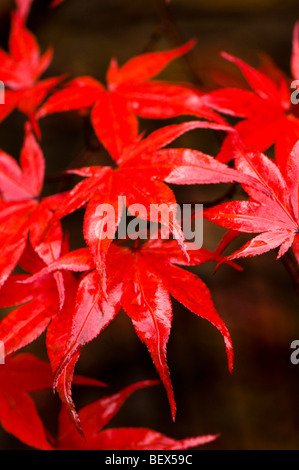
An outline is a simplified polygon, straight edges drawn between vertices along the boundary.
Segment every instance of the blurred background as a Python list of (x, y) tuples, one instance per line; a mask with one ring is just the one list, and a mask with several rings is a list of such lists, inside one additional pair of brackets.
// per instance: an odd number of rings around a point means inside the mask
[[(162, 386), (135, 392), (109, 426), (135, 426), (151, 428), (178, 439), (196, 435), (220, 433), (220, 438), (201, 449), (242, 450), (299, 450), (299, 365), (292, 365), (290, 343), (299, 337), (299, 303), (290, 278), (282, 263), (275, 260), (276, 252), (271, 253), (241, 262), (243, 273), (223, 265), (215, 274), (215, 266), (210, 264), (190, 269), (203, 279), (210, 289), (218, 312), (230, 330), (235, 350), (235, 363), (233, 375), (228, 372), (224, 344), (221, 336), (215, 328), (173, 301), (174, 315), (172, 331), (168, 346), (168, 361), (178, 408), (176, 424), (172, 423), (165, 391)], [(49, 1), (35, 0), (27, 25), (37, 37), (43, 52), (50, 43), (54, 49), (54, 59), (44, 77), (68, 73), (70, 78), (82, 75), (90, 75), (103, 82), (111, 57), (117, 57), (119, 64), (142, 52), (172, 48), (193, 37), (197, 38), (197, 45), (188, 55), (188, 62), (183, 57), (172, 64), (159, 77), (174, 81), (200, 82), (209, 88), (211, 71), (217, 69), (226, 70), (228, 66), (218, 53), (222, 49), (257, 66), (260, 51), (269, 54), (278, 66), (288, 74), (293, 26), (299, 17), (297, 0), (212, 0), (173, 0), (167, 5), (161, 0), (85, 0), (67, 0), (55, 9), (48, 9)], [(139, 341), (127, 316), (122, 311), (101, 336), (85, 347), (75, 371), (107, 382), (112, 393), (137, 380), (158, 378), (145, 346)], [(61, 171), (84, 150), (84, 135), (81, 118), (76, 112), (46, 117), (41, 126), (48, 175)], [(17, 111), (0, 125), (0, 147), (17, 158), (22, 144), (24, 119)], [(220, 143), (212, 131), (195, 131), (175, 142), (177, 146), (188, 146), (216, 156)], [(55, 434), (60, 400), (50, 391), (34, 394), (41, 415), (50, 432)], [(212, 187), (173, 188), (180, 202), (192, 201), (203, 202), (216, 199), (227, 191), (227, 185)], [(71, 249), (83, 245), (81, 229), (83, 212), (78, 211), (64, 220), (65, 227), (71, 231)], [(6, 48), (9, 29), (9, 15), (14, 1), (0, 0), (0, 39), (2, 48)], [(104, 394), (102, 390), (74, 386), (74, 399), (78, 408)], [(215, 249), (224, 231), (210, 223), (204, 222), (204, 248)], [(0, 428), (0, 450), (27, 448)], [(44, 336), (25, 349), (46, 359)], [(141, 127), (149, 131), (174, 121), (141, 121)], [(89, 161), (101, 164), (108, 157), (100, 148)]]

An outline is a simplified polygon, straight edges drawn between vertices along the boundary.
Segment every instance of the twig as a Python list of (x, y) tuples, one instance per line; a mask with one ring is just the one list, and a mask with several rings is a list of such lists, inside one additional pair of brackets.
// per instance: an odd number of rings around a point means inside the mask
[[(186, 42), (186, 41), (172, 16), (171, 10), (169, 5), (163, 0), (153, 0), (156, 8), (161, 28), (168, 34), (171, 40), (175, 46), (180, 46)], [(190, 53), (182, 55), (182, 57), (186, 65), (186, 70), (190, 78), (194, 85), (201, 86), (202, 84), (202, 80), (198, 73), (191, 57)]]
[(142, 54), (143, 53), (151, 52), (153, 47), (158, 40), (163, 36), (164, 32), (161, 24), (157, 24), (151, 34), (146, 44), (142, 50)]
[[(100, 143), (94, 138), (93, 131), (90, 121), (90, 119), (88, 115), (82, 117), (83, 127), (84, 149), (77, 155), (73, 159), (67, 166), (66, 170), (70, 170), (82, 167), (84, 163), (89, 157), (92, 153), (97, 152), (100, 148)], [(64, 172), (60, 181), (59, 191), (62, 192), (67, 191), (68, 187), (70, 175), (68, 173)], [(56, 175), (52, 175), (52, 179), (55, 178)]]
[(291, 250), (290, 250), (282, 256), (281, 259), (293, 282), (295, 290), (298, 296), (299, 296), (299, 266)]

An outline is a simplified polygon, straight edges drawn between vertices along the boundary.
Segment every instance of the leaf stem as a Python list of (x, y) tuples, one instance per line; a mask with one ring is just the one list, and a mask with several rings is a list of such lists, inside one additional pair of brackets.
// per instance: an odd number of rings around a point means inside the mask
[[(180, 46), (186, 42), (186, 41), (181, 32), (174, 19), (169, 5), (163, 0), (154, 0), (155, 7), (156, 9), (161, 30), (166, 32), (175, 46)], [(202, 84), (202, 80), (198, 73), (191, 56), (191, 52), (182, 56), (186, 66), (186, 71), (194, 85), (201, 86)], [(158, 37), (158, 34), (161, 34), (158, 27), (154, 34), (154, 38)]]
[(289, 250), (288, 252), (284, 254), (281, 258), (281, 260), (290, 276), (293, 282), (295, 290), (299, 298), (299, 266), (293, 254), (292, 250)]

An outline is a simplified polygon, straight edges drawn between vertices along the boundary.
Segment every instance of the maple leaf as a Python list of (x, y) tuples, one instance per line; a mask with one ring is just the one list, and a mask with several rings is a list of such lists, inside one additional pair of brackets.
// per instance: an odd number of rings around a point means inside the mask
[(278, 258), (282, 256), (292, 245), (298, 261), (298, 235), (299, 229), (298, 206), (299, 162), (299, 140), (291, 152), (285, 166), (285, 177), (283, 177), (277, 165), (265, 155), (259, 152), (249, 153), (239, 147), (238, 157), (236, 161), (236, 167), (245, 174), (253, 176), (261, 182), (269, 190), (267, 194), (256, 189), (243, 186), (249, 196), (249, 200), (228, 202), (204, 211), (204, 216), (210, 220), (229, 229), (239, 232), (252, 233), (260, 233), (241, 248), (230, 256), (229, 259), (259, 255), (279, 246)]
[(159, 240), (152, 239), (137, 249), (118, 246), (114, 243), (110, 246), (107, 259), (107, 298), (101, 292), (99, 275), (95, 267), (94, 258), (87, 247), (68, 253), (30, 278), (25, 282), (35, 282), (52, 272), (59, 270), (85, 272), (79, 284), (74, 304), (70, 303), (68, 308), (64, 308), (58, 316), (54, 317), (47, 331), (47, 345), (49, 357), (55, 374), (54, 384), (68, 408), (77, 427), (79, 422), (70, 394), (71, 388), (72, 372), (79, 357), (82, 346), (91, 341), (112, 321), (122, 307), (130, 318), (138, 336), (148, 349), (153, 361), (167, 392), (173, 419), (175, 418), (176, 408), (172, 386), (166, 361), (166, 349), (172, 322), (172, 308), (170, 295), (198, 316), (208, 320), (220, 331), (224, 338), (230, 372), (233, 365), (233, 352), (230, 335), (224, 323), (216, 311), (209, 290), (202, 280), (195, 275), (175, 265), (191, 266), (210, 261), (221, 262), (224, 256), (201, 248), (191, 250), (188, 262), (174, 240), (163, 243)]
[[(155, 385), (156, 381), (142, 381), (129, 386), (111, 396), (106, 396), (83, 407), (79, 412), (84, 432), (84, 437), (80, 435), (70, 419), (67, 409), (62, 405), (58, 418), (58, 435), (57, 440), (47, 431), (39, 415), (34, 401), (30, 395), (31, 392), (35, 392), (51, 388), (52, 382), (52, 372), (49, 363), (41, 360), (29, 353), (22, 353), (8, 360), (0, 369), (0, 423), (7, 432), (12, 434), (22, 442), (31, 447), (43, 450), (145, 450), (153, 449), (166, 450), (186, 449), (206, 444), (215, 440), (219, 435), (207, 435), (178, 440), (173, 439), (153, 430), (145, 428), (105, 428), (131, 395), (142, 388)], [(75, 375), (74, 381), (77, 385), (98, 386), (106, 385), (100, 381)]]
[[(50, 450), (53, 448), (48, 439), (49, 435), (42, 422), (30, 393), (46, 389), (51, 388), (53, 379), (52, 371), (49, 363), (41, 360), (29, 353), (23, 353), (7, 359), (5, 363), (0, 366), (0, 423), (7, 432), (12, 434), (28, 446), (44, 450)], [(84, 385), (104, 386), (101, 382), (79, 376), (74, 379), (74, 383)]]
[(208, 107), (202, 104), (201, 97), (203, 93), (188, 85), (151, 80), (154, 76), (158, 75), (170, 62), (188, 52), (195, 44), (195, 40), (191, 40), (185, 44), (172, 50), (142, 54), (131, 59), (121, 67), (118, 67), (116, 59), (112, 59), (107, 74), (107, 88), (93, 78), (86, 76), (77, 78), (69, 82), (63, 89), (56, 92), (46, 101), (37, 113), (37, 119), (49, 114), (58, 112), (92, 108), (91, 118), (95, 130), (100, 140), (103, 133), (114, 131), (115, 138), (119, 140), (125, 139), (124, 143), (131, 139), (131, 143), (137, 135), (137, 120), (136, 115), (145, 118), (163, 119), (183, 115), (190, 115), (208, 119), (215, 122), (224, 123), (224, 119)]
[(49, 93), (62, 79), (62, 77), (54, 77), (39, 81), (39, 78), (49, 66), (53, 53), (51, 47), (41, 56), (40, 49), (34, 35), (27, 29), (25, 24), (32, 1), (23, 1), (17, 0), (17, 11), (13, 11), (11, 17), (11, 27), (9, 39), (9, 54), (0, 48), (0, 76), (6, 88), (5, 93), (5, 103), (0, 106), (0, 121), (5, 118), (16, 108), (28, 116), (37, 135), (40, 136), (38, 125), (34, 115), (37, 108), (44, 100)]
[[(53, 213), (62, 200), (62, 195), (57, 195), (41, 198), (45, 167), (43, 154), (33, 134), (30, 124), (26, 122), (25, 129), (25, 135), (20, 157), (20, 167), (14, 158), (0, 150), (0, 190), (3, 198), (0, 202), (0, 219), (1, 223), (0, 236), (1, 250), (0, 273), (0, 286), (2, 286), (16, 266), (26, 246), (28, 238), (34, 249), (46, 263), (50, 262), (59, 257), (61, 252), (63, 234), (61, 224), (57, 221), (48, 228), (48, 224), (52, 217)], [(60, 286), (61, 300), (63, 304), (63, 286)], [(60, 280), (56, 278), (59, 285)]]
[[(116, 140), (113, 133), (105, 135), (106, 145), (117, 164), (117, 168), (93, 166), (70, 171), (86, 178), (75, 186), (65, 197), (63, 202), (54, 214), (53, 221), (58, 220), (77, 209), (86, 205), (83, 230), (85, 239), (92, 253), (102, 281), (102, 291), (106, 291), (105, 257), (121, 219), (123, 209), (132, 207), (138, 203), (140, 218), (146, 220), (166, 226), (176, 239), (187, 257), (184, 235), (176, 215), (176, 202), (175, 195), (166, 183), (179, 184), (203, 184), (238, 181), (252, 185), (261, 184), (256, 179), (228, 167), (210, 156), (198, 151), (189, 149), (161, 149), (186, 132), (198, 128), (234, 131), (231, 127), (205, 121), (191, 121), (181, 124), (167, 126), (156, 131), (143, 139), (139, 139), (134, 144), (122, 147), (121, 151), (114, 152)], [(109, 210), (106, 218), (101, 210), (108, 206), (114, 210)], [(105, 126), (101, 132), (106, 133)]]
[[(291, 102), (291, 78), (287, 77), (267, 58), (265, 72), (253, 68), (238, 58), (226, 53), (222, 53), (223, 57), (236, 65), (241, 71), (251, 89), (223, 88), (209, 93), (203, 100), (205, 104), (218, 112), (238, 117), (243, 119), (235, 127), (245, 145), (252, 151), (263, 152), (275, 143), (275, 154), (276, 162), (284, 176), (285, 174), (285, 167), (288, 156), (299, 137), (299, 120), (298, 105)], [(293, 50), (291, 60), (291, 71), (294, 79), (299, 79), (298, 65), (299, 61), (298, 47), (299, 41), (299, 23), (295, 25), (293, 36)], [(228, 135), (217, 158), (224, 163), (232, 159), (235, 153), (233, 135)]]
[[(0, 290), (0, 308), (14, 307), (0, 322), (0, 339), (4, 347), (6, 356), (9, 356), (24, 347), (31, 343), (43, 333), (47, 328), (52, 318), (59, 313), (61, 309), (60, 294), (60, 286), (62, 283), (68, 295), (72, 296), (76, 292), (77, 282), (75, 278), (69, 273), (60, 273), (53, 275), (49, 275), (28, 285), (23, 284), (24, 281), (47, 266), (45, 262), (40, 258), (28, 242), (26, 247), (19, 260), (19, 265), (22, 270), (27, 272), (27, 274), (14, 274), (10, 276)], [(64, 253), (65, 249), (61, 252)]]
[(102, 398), (83, 407), (79, 412), (80, 419), (84, 433), (84, 439), (75, 429), (66, 408), (62, 407), (59, 417), (59, 426), (57, 442), (55, 446), (57, 450), (160, 450), (181, 450), (205, 444), (215, 440), (219, 435), (211, 435), (201, 436), (179, 440), (175, 440), (155, 431), (145, 428), (120, 427), (116, 428), (106, 428), (107, 425), (123, 405), (126, 400), (130, 397), (132, 393), (144, 387), (155, 385), (155, 381), (143, 381), (127, 387), (113, 395)]

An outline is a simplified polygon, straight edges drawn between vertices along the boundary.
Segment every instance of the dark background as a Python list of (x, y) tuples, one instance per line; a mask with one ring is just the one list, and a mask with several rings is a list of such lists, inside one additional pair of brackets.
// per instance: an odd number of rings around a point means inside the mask
[[(140, 391), (131, 397), (110, 426), (137, 426), (151, 428), (178, 439), (196, 435), (220, 433), (219, 439), (201, 449), (251, 450), (256, 449), (299, 449), (299, 367), (290, 362), (290, 343), (299, 337), (299, 303), (288, 274), (274, 252), (239, 262), (245, 269), (241, 273), (223, 265), (214, 275), (214, 266), (209, 264), (191, 269), (204, 280), (210, 289), (218, 312), (229, 328), (234, 343), (235, 363), (233, 375), (228, 372), (223, 341), (217, 330), (206, 321), (200, 319), (174, 301), (174, 320), (168, 347), (168, 361), (178, 407), (176, 424), (172, 423), (164, 388), (159, 386)], [(70, 78), (88, 74), (103, 82), (111, 57), (116, 56), (121, 64), (133, 56), (148, 50), (161, 50), (171, 48), (195, 36), (199, 42), (188, 57), (192, 64), (192, 71), (184, 59), (177, 60), (160, 76), (175, 81), (201, 80), (208, 87), (210, 69), (229, 67), (218, 55), (218, 50), (224, 50), (257, 65), (260, 50), (269, 55), (288, 74), (293, 26), (299, 16), (297, 0), (284, 1), (172, 0), (169, 6), (172, 18), (170, 26), (161, 1), (91, 0), (67, 0), (56, 9), (48, 10), (48, 2), (36, 0), (27, 24), (36, 35), (43, 51), (51, 43), (54, 48), (54, 59), (45, 76), (59, 75), (67, 72)], [(122, 311), (109, 327), (95, 340), (84, 348), (75, 371), (108, 382), (112, 393), (135, 381), (158, 377), (146, 348), (138, 339), (128, 318)], [(45, 118), (41, 124), (48, 175), (63, 169), (84, 149), (82, 120), (75, 112)], [(24, 118), (15, 111), (0, 127), (0, 147), (18, 158), (23, 136)], [(55, 434), (59, 399), (50, 391), (35, 394), (39, 410), (50, 432)], [(215, 199), (227, 190), (225, 184), (212, 187), (175, 188), (176, 196), (182, 201), (195, 200), (199, 202)], [(216, 155), (219, 143), (212, 131), (195, 131), (177, 142)], [(71, 232), (71, 247), (78, 247), (82, 242), (81, 225), (83, 212), (78, 211), (63, 222)], [(14, 2), (0, 0), (0, 36), (2, 47), (6, 47), (9, 28), (9, 11)], [(78, 408), (104, 394), (101, 389), (74, 387), (74, 398)], [(204, 247), (214, 249), (224, 231), (210, 223), (204, 223)], [(0, 429), (0, 449), (20, 449), (27, 448)], [(44, 336), (25, 349), (45, 358)], [(151, 130), (167, 122), (141, 121), (141, 127)], [(100, 149), (92, 158), (99, 165), (108, 156)]]

